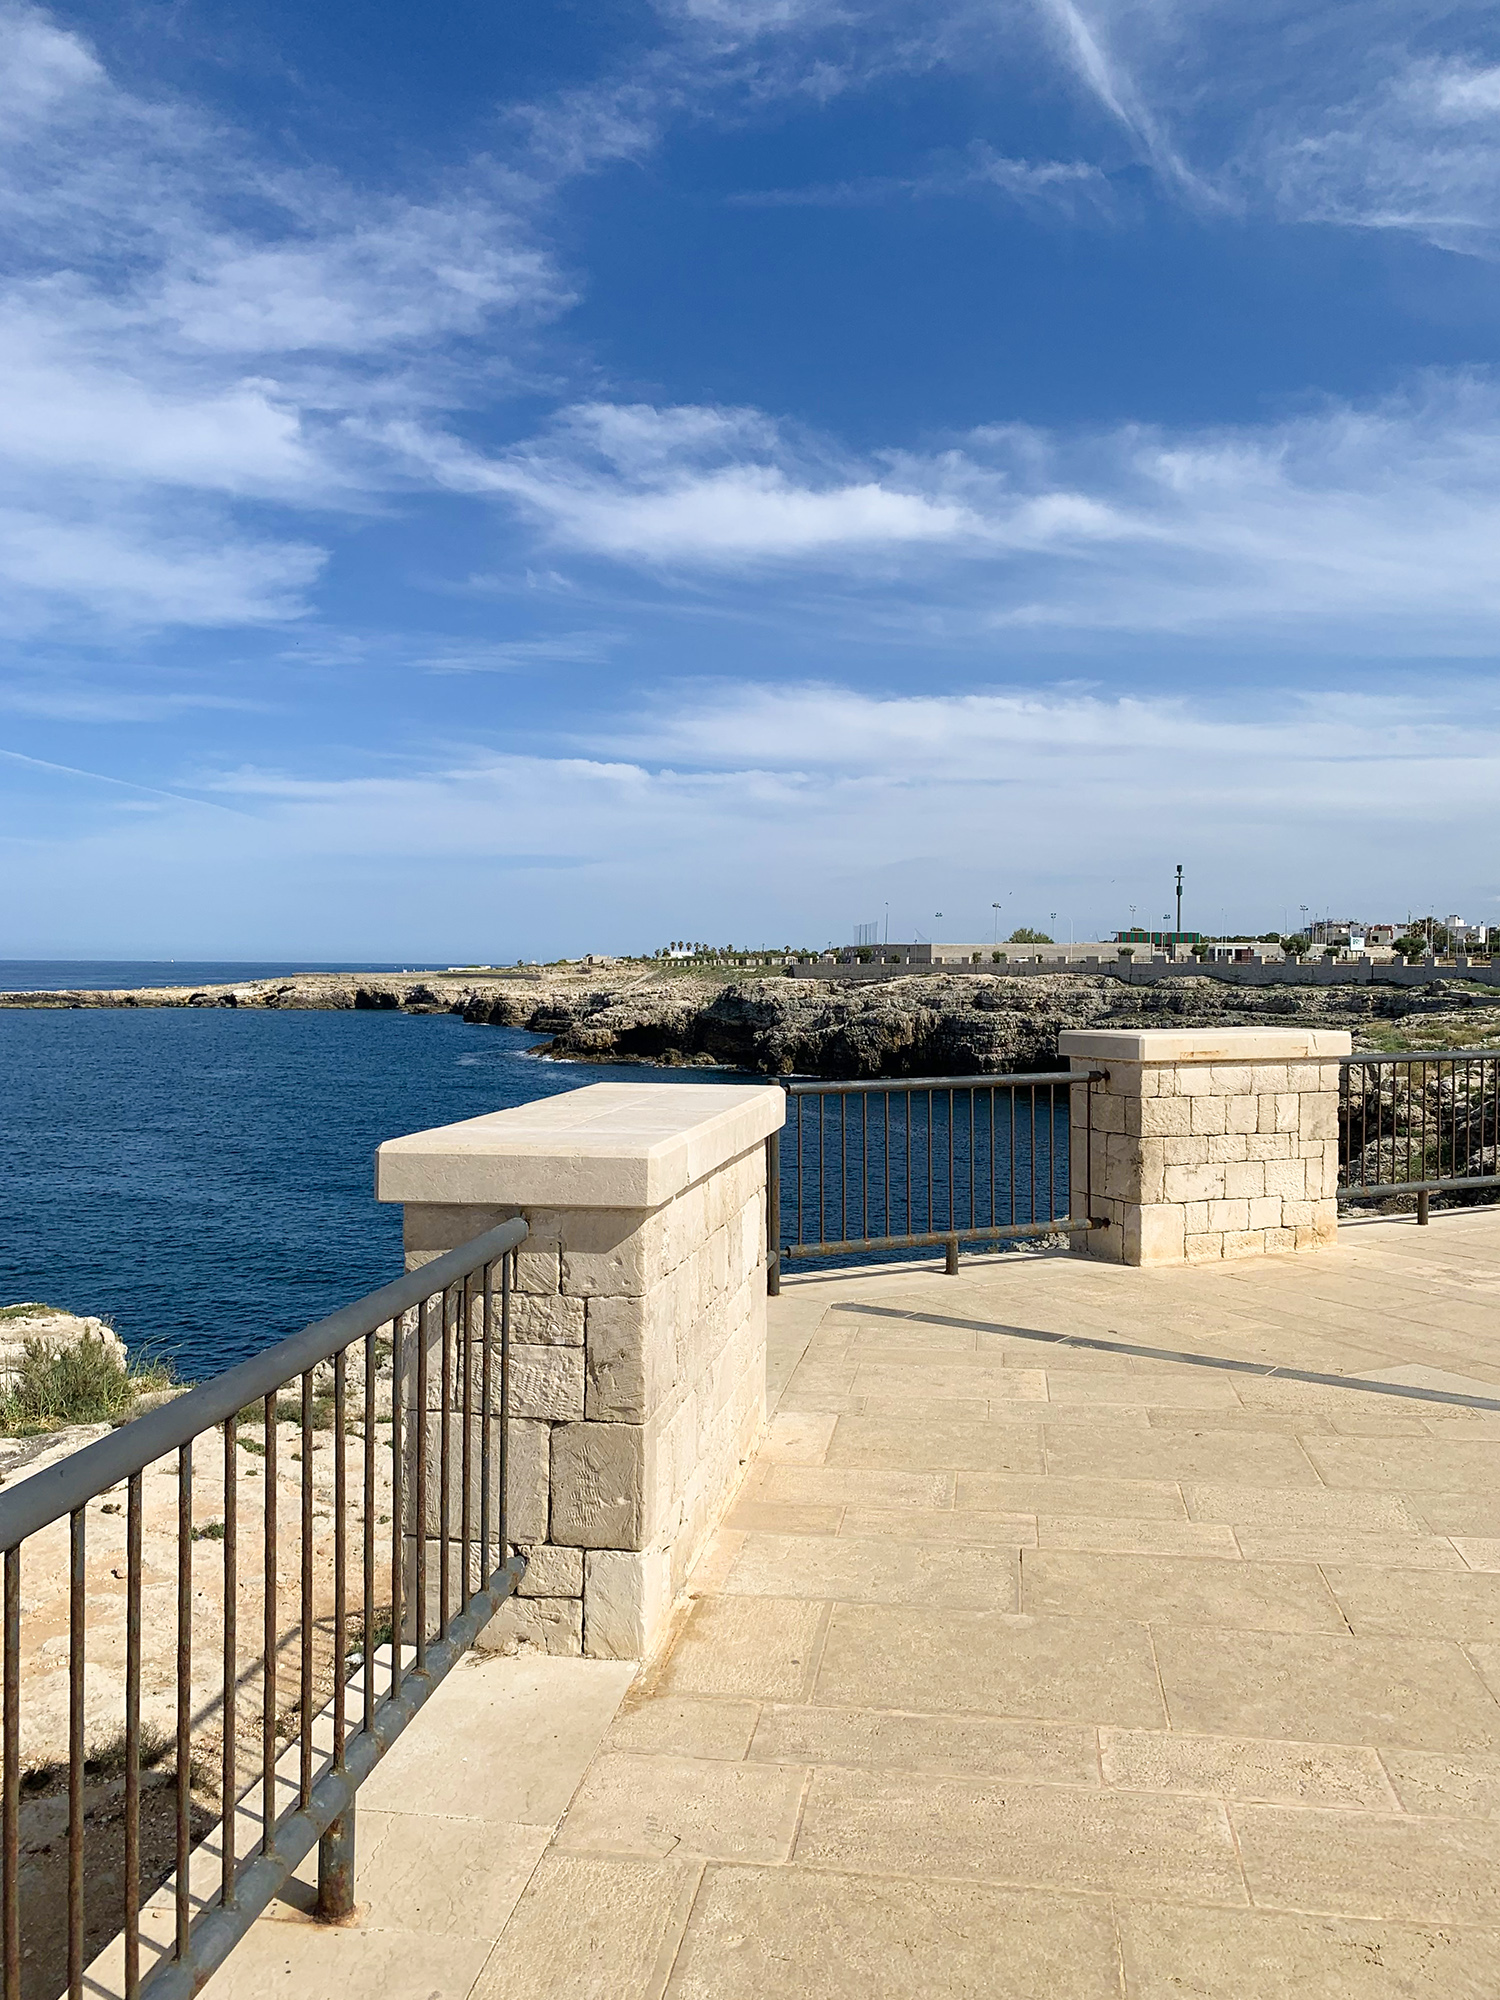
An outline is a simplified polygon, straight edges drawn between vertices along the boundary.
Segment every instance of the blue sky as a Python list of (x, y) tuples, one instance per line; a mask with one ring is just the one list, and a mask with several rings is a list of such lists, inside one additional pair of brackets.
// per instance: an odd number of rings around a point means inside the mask
[(1306, 906), (1378, 916), (1431, 908), (1500, 921), (1500, 372), (1500, 29), (1487, 6), (1087, 0), (681, 0), (410, 6), (134, 0), (44, 8), (0, 3), (0, 357), (0, 954), (499, 957), (651, 947), (670, 937), (823, 943), (890, 912), (891, 933), (983, 937), (1024, 922), (1085, 936), (1163, 914), (1178, 859), (1198, 926), (1278, 928)]

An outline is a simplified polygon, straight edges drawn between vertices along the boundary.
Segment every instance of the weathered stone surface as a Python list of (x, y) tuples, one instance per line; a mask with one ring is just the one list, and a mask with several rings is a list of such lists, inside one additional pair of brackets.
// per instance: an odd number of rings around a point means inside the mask
[(564, 1420), (581, 1418), (584, 1413), (584, 1370), (582, 1350), (576, 1347), (514, 1344), (510, 1353), (510, 1408), (518, 1418)]
[(551, 1441), (552, 1541), (585, 1548), (629, 1549), (640, 1546), (643, 1516), (644, 1462), (644, 1433), (640, 1426), (583, 1422), (556, 1426)]
[(509, 1657), (527, 1653), (542, 1653), (555, 1656), (576, 1657), (582, 1654), (582, 1603), (578, 1597), (515, 1597), (508, 1599), (477, 1637), (476, 1649)]

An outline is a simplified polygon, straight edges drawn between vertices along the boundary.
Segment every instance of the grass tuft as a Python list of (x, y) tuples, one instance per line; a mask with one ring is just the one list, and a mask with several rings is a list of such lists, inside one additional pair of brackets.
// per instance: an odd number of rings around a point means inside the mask
[(34, 1435), (74, 1424), (124, 1421), (133, 1415), (141, 1395), (170, 1388), (174, 1379), (169, 1368), (157, 1361), (129, 1361), (103, 1339), (90, 1335), (74, 1344), (60, 1345), (41, 1337), (25, 1341), (22, 1363), (7, 1387), (0, 1391), (0, 1434), (12, 1436)]

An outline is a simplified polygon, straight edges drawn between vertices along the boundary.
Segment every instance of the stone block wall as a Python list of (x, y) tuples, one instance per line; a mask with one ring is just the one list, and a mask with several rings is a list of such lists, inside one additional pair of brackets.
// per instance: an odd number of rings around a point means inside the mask
[(1072, 1091), (1070, 1180), (1074, 1216), (1102, 1218), (1105, 1225), (1074, 1236), (1074, 1247), (1087, 1254), (1133, 1265), (1173, 1264), (1315, 1249), (1333, 1242), (1337, 1228), (1339, 1059), (1351, 1049), (1349, 1035), (1330, 1031), (1232, 1029), (1213, 1031), (1079, 1032), (1062, 1034), (1059, 1044), (1075, 1075), (1103, 1070), (1106, 1080)]
[[(632, 1208), (406, 1201), (404, 1215), (409, 1268), (515, 1215), (524, 1214), (531, 1232), (519, 1252), (511, 1315), (510, 1539), (528, 1555), (528, 1576), (479, 1643), (494, 1648), (636, 1659), (648, 1651), (739, 1483), (765, 1421), (765, 1132), (781, 1121), (781, 1091), (743, 1092), (766, 1100), (761, 1135), (714, 1163), (662, 1203)], [(429, 1437), (442, 1392), (429, 1336)], [(429, 1494), (426, 1535), (439, 1528)]]

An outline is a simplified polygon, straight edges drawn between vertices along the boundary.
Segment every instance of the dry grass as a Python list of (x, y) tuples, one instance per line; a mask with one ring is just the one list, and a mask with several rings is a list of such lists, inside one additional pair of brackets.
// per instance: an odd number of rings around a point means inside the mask
[(33, 1435), (76, 1424), (125, 1421), (134, 1415), (141, 1396), (173, 1387), (171, 1370), (156, 1360), (124, 1360), (117, 1349), (91, 1334), (78, 1342), (63, 1345), (41, 1337), (26, 1340), (20, 1367), (0, 1396), (0, 1434), (11, 1436)]

